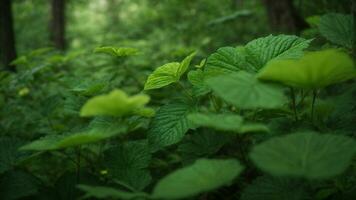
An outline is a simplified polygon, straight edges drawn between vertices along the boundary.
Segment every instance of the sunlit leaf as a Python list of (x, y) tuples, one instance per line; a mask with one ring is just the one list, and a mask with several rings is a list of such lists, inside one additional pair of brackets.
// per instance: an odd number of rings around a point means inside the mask
[(99, 128), (94, 128), (90, 130), (78, 133), (72, 134), (60, 135), (48, 136), (41, 138), (21, 147), (20, 150), (40, 151), (53, 150), (61, 149), (71, 147), (92, 143), (98, 142), (120, 134), (126, 133), (127, 127), (125, 126), (120, 127), (114, 126), (115, 127)]
[(121, 116), (130, 115), (135, 113), (144, 107), (150, 100), (149, 96), (142, 94), (135, 95), (130, 97), (124, 92), (121, 90), (114, 90), (108, 94), (94, 97), (88, 100), (81, 109), (80, 115), (84, 117), (91, 116)]
[(145, 84), (144, 89), (147, 90), (156, 89), (161, 88), (175, 82), (179, 81), (182, 75), (185, 73), (189, 66), (191, 61), (195, 55), (196, 53), (194, 52), (185, 58), (181, 63), (177, 62), (168, 63), (162, 66), (157, 68), (154, 72), (150, 74)]
[(301, 132), (271, 139), (255, 146), (250, 154), (252, 161), (262, 170), (273, 175), (280, 176), (289, 176), (302, 177), (310, 179), (323, 179), (332, 177), (341, 173), (348, 167), (356, 151), (356, 142), (352, 139), (341, 135), (325, 134), (320, 134), (312, 132)]
[(356, 69), (354, 68), (352, 59), (346, 54), (334, 49), (320, 51), (307, 53), (300, 60), (277, 60), (269, 62), (257, 75), (258, 79), (263, 80), (274, 81), (283, 83), (289, 86), (313, 89), (322, 88), (329, 85), (347, 80), (356, 77)]

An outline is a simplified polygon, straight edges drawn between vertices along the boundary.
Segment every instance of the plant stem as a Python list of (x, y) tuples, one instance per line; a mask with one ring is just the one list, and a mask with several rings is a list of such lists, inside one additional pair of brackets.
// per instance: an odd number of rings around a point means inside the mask
[(317, 92), (314, 88), (313, 93), (312, 105), (311, 110), (311, 120), (313, 124), (314, 122), (314, 111), (317, 94)]
[(295, 93), (294, 88), (291, 87), (291, 91), (292, 105), (294, 113), (295, 119), (295, 121), (298, 121), (297, 111), (296, 104), (296, 97)]
[(80, 175), (81, 159), (81, 146), (80, 146), (76, 149), (77, 153), (77, 162), (76, 162), (77, 164), (76, 169), (77, 167), (76, 176), (77, 184), (79, 184), (80, 180)]

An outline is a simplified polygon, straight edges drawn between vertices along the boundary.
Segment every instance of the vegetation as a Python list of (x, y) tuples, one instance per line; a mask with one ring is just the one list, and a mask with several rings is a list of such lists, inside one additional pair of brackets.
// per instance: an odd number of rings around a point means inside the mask
[(0, 29), (1, 54), (0, 89), (0, 199), (66, 199), (174, 199), (309, 200), (356, 200), (356, 70), (355, 66), (356, 52), (356, 3), (350, 0), (308, 1), (295, 0), (263, 1), (221, 0), (100, 0), (96, 1), (52, 0), (5, 0), (0, 3), (1, 12)]

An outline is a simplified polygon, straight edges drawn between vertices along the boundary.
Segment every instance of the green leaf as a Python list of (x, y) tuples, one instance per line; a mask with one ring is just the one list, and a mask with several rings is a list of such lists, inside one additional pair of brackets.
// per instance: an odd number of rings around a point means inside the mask
[(321, 34), (322, 35), (331, 42), (351, 49), (352, 47), (355, 42), (355, 34), (353, 17), (351, 15), (347, 15), (335, 13), (331, 13), (322, 16), (318, 27)]
[(189, 197), (194, 196), (200, 193), (209, 191), (230, 184), (241, 172), (243, 168), (237, 160), (231, 159), (224, 160), (204, 159), (200, 159), (193, 164), (184, 168), (179, 169), (166, 176), (160, 180), (154, 188), (152, 196), (153, 198), (164, 199), (180, 199)]
[(212, 128), (219, 130), (226, 131), (237, 131), (241, 128), (243, 120), (241, 116), (233, 114), (223, 114), (205, 113), (207, 114), (199, 113), (193, 113), (188, 115), (188, 119), (195, 125), (200, 126)]
[(246, 63), (246, 54), (243, 47), (236, 47), (238, 48), (230, 47), (221, 47), (223, 48), (218, 49), (216, 53), (214, 53), (209, 57), (207, 61), (206, 72), (209, 74), (217, 75), (218, 74), (224, 73), (239, 72), (237, 71), (243, 70), (251, 72), (255, 71), (255, 69)]
[(108, 174), (114, 178), (126, 183), (135, 188), (141, 190), (150, 183), (151, 179), (150, 173), (146, 169), (149, 165), (151, 160), (151, 156), (149, 147), (147, 141), (143, 140), (144, 141), (136, 141), (124, 143), (123, 145), (119, 145), (109, 149), (104, 153), (105, 165), (108, 169)]
[(353, 139), (343, 136), (328, 134), (319, 134), (311, 132), (300, 132), (276, 138), (273, 138), (254, 147), (250, 155), (253, 162), (262, 170), (276, 176), (289, 176), (302, 177), (310, 179), (323, 179), (335, 176), (341, 173), (349, 166), (350, 162), (356, 151), (356, 143)]
[(117, 117), (134, 114), (138, 112), (142, 109), (144, 109), (144, 107), (150, 100), (149, 96), (142, 94), (140, 94), (129, 97), (124, 91), (116, 89), (109, 93), (109, 94), (97, 96), (92, 98), (87, 101), (81, 109), (80, 115), (84, 117), (93, 116), (115, 116)]
[(98, 142), (120, 134), (126, 133), (127, 127), (125, 126), (120, 127), (114, 126), (115, 127), (101, 128), (94, 128), (90, 130), (78, 133), (73, 134), (59, 135), (53, 135), (44, 137), (34, 141), (26, 145), (21, 147), (20, 150), (40, 151), (53, 150), (61, 149), (71, 147), (92, 143)]
[(241, 200), (287, 200), (285, 199), (292, 200), (303, 200), (308, 199), (309, 195), (306, 191), (304, 186), (302, 182), (296, 180), (285, 178), (278, 177), (262, 176), (255, 179), (251, 185), (248, 185), (246, 189), (242, 192)]
[(192, 108), (188, 105), (184, 103), (174, 103), (163, 106), (160, 108), (152, 121), (148, 133), (148, 138), (149, 142), (153, 149), (157, 149), (177, 143), (182, 139), (190, 127), (190, 124), (186, 116), (191, 112)]
[(352, 59), (347, 54), (334, 49), (320, 51), (307, 53), (300, 60), (278, 60), (269, 62), (266, 67), (261, 70), (257, 75), (258, 79), (263, 80), (280, 82), (289, 86), (310, 89), (316, 89), (325, 87), (329, 85), (347, 80), (356, 77), (356, 69), (354, 68)]
[(133, 193), (120, 190), (110, 187), (98, 186), (78, 185), (78, 188), (86, 193), (83, 197), (83, 199), (95, 198), (102, 199), (120, 199), (127, 200), (141, 198), (146, 198), (149, 196), (145, 193)]
[(176, 62), (168, 63), (162, 66), (157, 68), (152, 74), (150, 74), (145, 84), (144, 89), (147, 90), (156, 89), (161, 88), (168, 85), (172, 83), (178, 82), (180, 78), (185, 72), (188, 68), (190, 64), (191, 60), (192, 60), (196, 53), (194, 52), (188, 56), (180, 63)]
[(181, 77), (187, 70), (192, 60), (196, 54), (196, 52), (194, 52), (189, 55), (181, 62), (177, 72), (177, 77)]
[(10, 171), (6, 173), (0, 178), (0, 195), (2, 200), (11, 200), (20, 199), (26, 197), (28, 197), (37, 193), (39, 189), (40, 184), (39, 182), (35, 177), (28, 173), (23, 171)]
[(185, 163), (190, 163), (198, 158), (206, 157), (211, 156), (218, 152), (221, 147), (230, 141), (231, 141), (231, 137), (228, 136), (228, 135), (216, 133), (215, 131), (203, 130), (201, 131), (197, 131), (192, 134), (185, 137), (181, 143), (178, 148), (178, 153), (182, 156), (184, 164)]
[(177, 72), (179, 68), (180, 64), (178, 62), (174, 62), (172, 63), (168, 63), (162, 66), (157, 68), (152, 74), (150, 74), (145, 84), (144, 89), (144, 90), (148, 90), (161, 88), (170, 84), (178, 81), (180, 77), (177, 77)]
[(195, 95), (196, 96), (201, 96), (206, 94), (211, 90), (207, 86), (204, 81), (205, 75), (204, 77), (204, 72), (200, 69), (196, 70), (194, 70), (189, 72), (188, 74), (188, 78), (189, 82), (193, 85), (193, 92)]
[(138, 50), (138, 49), (126, 47), (117, 47), (108, 46), (104, 47), (98, 47), (94, 49), (94, 53), (104, 53), (109, 54), (116, 57), (123, 57), (137, 55), (139, 51)]
[(307, 40), (296, 36), (290, 35), (280, 35), (276, 36), (271, 35), (261, 38), (256, 39), (250, 42), (245, 46), (245, 50), (247, 54), (247, 62), (251, 64), (257, 71), (263, 67), (266, 63), (273, 59), (293, 59), (301, 57), (303, 54), (303, 50), (308, 47), (311, 40)]
[(18, 148), (23, 145), (24, 142), (16, 138), (2, 137), (0, 139), (0, 174), (4, 172), (13, 168), (21, 159), (25, 158), (27, 154), (23, 152), (18, 151)]
[(208, 79), (207, 83), (216, 95), (220, 97), (229, 103), (230, 103), (241, 109), (271, 108), (277, 108), (282, 106), (287, 101), (283, 93), (283, 89), (277, 85), (265, 83), (258, 81), (253, 75), (243, 71), (242, 71), (228, 75), (220, 76)]

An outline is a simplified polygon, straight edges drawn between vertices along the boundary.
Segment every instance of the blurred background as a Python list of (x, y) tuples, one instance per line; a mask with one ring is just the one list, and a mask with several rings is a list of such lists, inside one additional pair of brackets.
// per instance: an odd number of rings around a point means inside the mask
[[(197, 64), (220, 47), (243, 45), (256, 38), (272, 34), (296, 34), (308, 39), (315, 38), (310, 48), (327, 44), (325, 39), (318, 34), (317, 26), (320, 16), (332, 12), (350, 14), (353, 1), (349, 0), (0, 0), (0, 53), (1, 57), (0, 72), (0, 132), (32, 138), (44, 134), (70, 131), (81, 128), (86, 125), (78, 117), (78, 111), (88, 97), (108, 92), (115, 88), (119, 88), (131, 94), (142, 92), (147, 76), (156, 68), (168, 62), (179, 61), (193, 51), (198, 52), (193, 63)], [(103, 54), (94, 53), (94, 49), (102, 46), (127, 47), (138, 49), (138, 55), (118, 58)], [(153, 106), (165, 103), (167, 95), (181, 95), (171, 88), (150, 92)]]
[(245, 43), (255, 38), (273, 33), (311, 34), (302, 32), (311, 27), (307, 19), (329, 12), (350, 13), (351, 0), (215, 0), (1, 0), (1, 67), (14, 71), (15, 65), (11, 67), (9, 63), (18, 57), (36, 49), (47, 47), (54, 47), (68, 52), (78, 50), (91, 50), (96, 47), (106, 45), (135, 47), (141, 49), (147, 57), (139, 58), (141, 64), (154, 65), (158, 60), (175, 58), (186, 54), (193, 50), (199, 49), (202, 55), (209, 53), (222, 46), (234, 46)]

